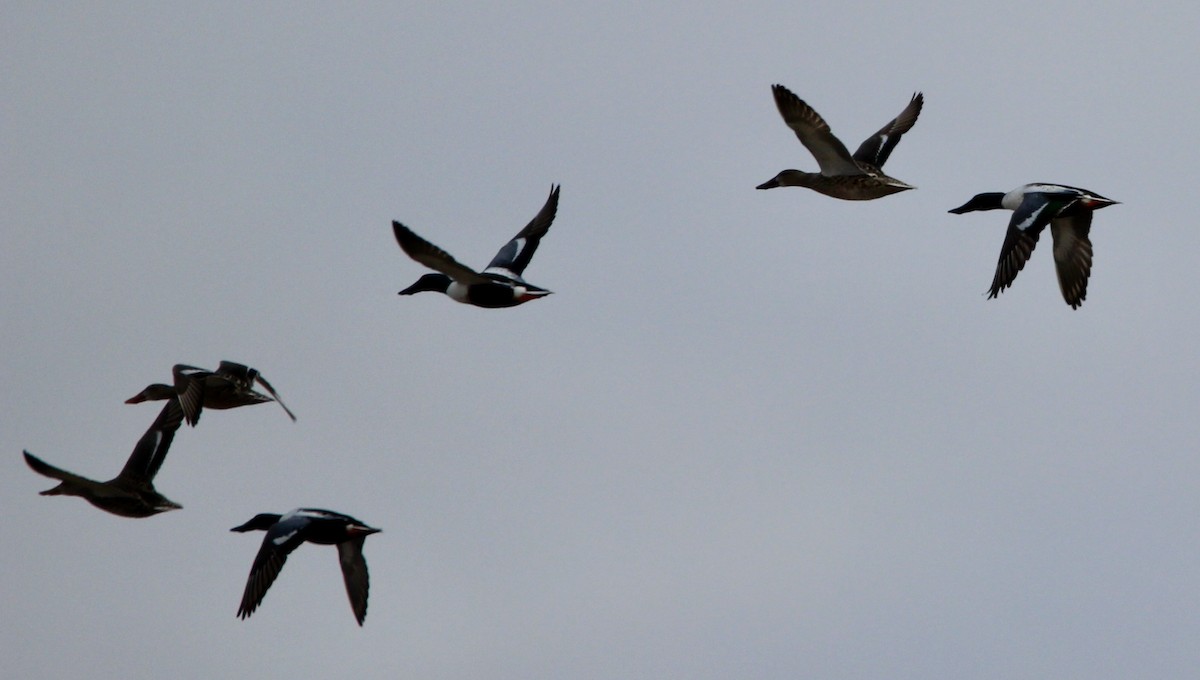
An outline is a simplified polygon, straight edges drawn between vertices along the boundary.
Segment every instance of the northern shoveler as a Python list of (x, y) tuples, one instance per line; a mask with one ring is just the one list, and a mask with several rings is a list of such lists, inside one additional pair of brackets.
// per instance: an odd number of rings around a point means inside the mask
[(817, 160), (820, 172), (813, 173), (792, 169), (784, 170), (767, 182), (758, 185), (756, 189), (767, 189), (784, 186), (806, 187), (831, 197), (848, 200), (870, 200), (911, 189), (915, 187), (885, 174), (880, 170), (904, 134), (913, 127), (923, 107), (923, 93), (917, 92), (899, 115), (862, 143), (852, 156), (818, 113), (784, 86), (777, 84), (771, 86), (777, 107), (785, 122)]
[(1088, 190), (1057, 184), (1034, 183), (1024, 185), (1006, 193), (992, 192), (979, 194), (963, 205), (948, 212), (956, 214), (983, 210), (1004, 209), (1013, 210), (988, 297), (993, 298), (1010, 286), (1031, 255), (1044, 228), (1049, 224), (1054, 242), (1053, 252), (1060, 288), (1065, 301), (1074, 309), (1079, 307), (1085, 299), (1092, 263), (1093, 252), (1089, 234), (1093, 211), (1119, 203)]
[(549, 290), (527, 283), (522, 277), (542, 238), (547, 232), (556, 215), (560, 187), (552, 185), (550, 194), (544, 206), (528, 225), (499, 250), (485, 270), (478, 272), (456, 261), (450, 254), (422, 238), (400, 223), (393, 220), (394, 234), (400, 246), (412, 259), (440, 273), (425, 274), (414, 284), (399, 292), (400, 295), (411, 295), (422, 291), (440, 292), (459, 302), (487, 308), (511, 307), (552, 294)]
[(304, 542), (337, 546), (341, 566), (349, 600), (358, 624), (362, 625), (366, 615), (369, 586), (369, 576), (363, 550), (366, 536), (381, 531), (344, 514), (319, 509), (299, 508), (282, 515), (267, 513), (259, 514), (247, 522), (230, 530), (236, 532), (263, 530), (267, 532), (253, 563), (238, 612), (240, 618), (245, 619), (253, 613), (280, 572), (289, 554)]

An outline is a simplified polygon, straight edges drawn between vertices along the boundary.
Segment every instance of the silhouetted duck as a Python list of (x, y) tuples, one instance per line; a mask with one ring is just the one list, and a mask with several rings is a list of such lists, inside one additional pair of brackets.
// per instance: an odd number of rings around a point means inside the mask
[(772, 89), (777, 107), (786, 124), (794, 131), (801, 142), (815, 157), (821, 171), (813, 173), (792, 169), (784, 170), (772, 179), (755, 187), (761, 189), (789, 186), (806, 187), (835, 198), (850, 200), (872, 200), (916, 187), (884, 174), (881, 169), (904, 133), (913, 127), (923, 107), (923, 95), (918, 91), (899, 115), (862, 143), (853, 157), (818, 113), (784, 86), (775, 84)]
[(40, 492), (42, 495), (67, 495), (80, 497), (102, 510), (121, 516), (141, 518), (183, 507), (154, 490), (153, 480), (164, 461), (174, 436), (183, 419), (183, 413), (178, 400), (171, 398), (148, 430), (141, 437), (119, 475), (106, 482), (98, 482), (52, 466), (27, 451), (23, 451), (26, 462), (36, 473), (62, 481), (57, 487)]
[[(270, 384), (256, 369), (235, 362), (221, 361), (216, 372), (177, 363), (173, 368), (174, 385), (151, 384), (125, 403), (134, 404), (149, 400), (159, 400), (178, 397), (188, 423), (194, 427), (203, 409), (227, 409), (273, 401), (278, 403), (292, 420), (297, 420)], [(253, 387), (256, 382), (266, 389), (270, 396), (255, 391)]]
[(393, 220), (394, 233), (401, 248), (414, 260), (441, 273), (426, 274), (398, 294), (409, 295), (425, 291), (440, 292), (459, 302), (487, 308), (511, 307), (551, 294), (551, 291), (527, 283), (521, 276), (555, 217), (560, 187), (552, 185), (550, 194), (545, 204), (533, 220), (498, 252), (483, 272), (478, 272), (457, 262), (450, 254), (425, 240), (400, 223)]
[(1004, 209), (1013, 210), (988, 298), (996, 298), (999, 293), (1011, 285), (1033, 251), (1044, 228), (1049, 224), (1054, 242), (1053, 252), (1060, 289), (1065, 300), (1074, 310), (1085, 301), (1093, 254), (1089, 233), (1093, 211), (1118, 203), (1088, 190), (1057, 184), (1033, 183), (1024, 185), (1006, 193), (996, 192), (978, 194), (965, 204), (948, 212), (956, 214), (983, 210)]
[(304, 542), (337, 546), (346, 589), (357, 622), (361, 626), (366, 616), (369, 585), (367, 565), (362, 553), (366, 536), (380, 531), (344, 514), (319, 509), (299, 508), (282, 515), (266, 513), (257, 515), (246, 523), (230, 530), (237, 532), (263, 530), (267, 532), (253, 563), (238, 613), (239, 618), (245, 619), (253, 613), (280, 572), (289, 554)]

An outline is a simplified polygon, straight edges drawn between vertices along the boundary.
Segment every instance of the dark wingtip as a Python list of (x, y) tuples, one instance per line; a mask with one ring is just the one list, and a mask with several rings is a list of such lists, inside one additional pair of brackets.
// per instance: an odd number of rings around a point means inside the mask
[(405, 240), (410, 239), (413, 234), (413, 232), (398, 221), (393, 220), (392, 223), (394, 236), (397, 242), (403, 250)]
[(42, 474), (42, 470), (38, 468), (44, 468), (47, 464), (26, 450), (23, 450), (23, 456), (27, 464), (31, 469), (40, 474)]

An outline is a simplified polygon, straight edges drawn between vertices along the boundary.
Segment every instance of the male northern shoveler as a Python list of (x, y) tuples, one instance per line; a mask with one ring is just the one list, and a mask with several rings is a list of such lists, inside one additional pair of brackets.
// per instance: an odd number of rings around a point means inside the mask
[[(227, 409), (273, 401), (279, 404), (292, 421), (297, 420), (267, 380), (256, 369), (234, 362), (222, 361), (215, 372), (193, 366), (178, 364), (173, 367), (174, 385), (152, 384), (125, 402), (131, 404), (140, 403), (144, 401), (178, 398), (189, 425), (195, 426), (203, 409)], [(257, 381), (271, 396), (259, 393), (252, 388)]]
[(556, 215), (560, 187), (552, 185), (550, 194), (544, 206), (528, 225), (501, 248), (483, 272), (478, 272), (458, 262), (448, 253), (422, 238), (400, 223), (393, 220), (394, 234), (400, 246), (412, 259), (440, 273), (425, 274), (414, 284), (399, 292), (400, 295), (411, 295), (422, 291), (440, 292), (459, 302), (487, 308), (511, 307), (551, 294), (551, 291), (527, 283), (522, 277), (542, 238), (547, 232)]
[(923, 107), (923, 95), (918, 91), (899, 115), (862, 143), (852, 156), (818, 113), (784, 86), (776, 84), (772, 88), (777, 107), (785, 122), (817, 160), (821, 172), (813, 173), (792, 169), (784, 170), (771, 180), (759, 185), (756, 189), (768, 189), (783, 186), (806, 187), (835, 198), (850, 200), (870, 200), (911, 189), (915, 187), (885, 174), (880, 170), (904, 134), (913, 127)]
[(22, 452), (27, 463), (36, 473), (60, 480), (59, 486), (40, 492), (42, 495), (67, 495), (81, 497), (97, 508), (120, 516), (142, 518), (183, 507), (155, 491), (153, 480), (164, 461), (175, 434), (183, 419), (183, 412), (177, 399), (171, 398), (150, 427), (142, 436), (118, 476), (106, 482), (95, 481), (50, 465), (26, 451)]
[(369, 576), (362, 550), (367, 535), (380, 532), (347, 515), (320, 509), (299, 508), (282, 515), (267, 513), (257, 515), (246, 523), (231, 529), (236, 532), (263, 530), (267, 532), (253, 563), (238, 612), (240, 618), (247, 618), (255, 611), (283, 567), (288, 555), (304, 542), (337, 546), (347, 594), (357, 622), (361, 626), (366, 616), (369, 585)]
[(1073, 308), (1077, 308), (1085, 301), (1093, 256), (1089, 233), (1093, 211), (1119, 203), (1085, 189), (1049, 183), (1034, 183), (1024, 185), (1006, 193), (994, 192), (978, 194), (965, 204), (948, 212), (956, 214), (982, 210), (1005, 209), (1014, 211), (1007, 230), (988, 298), (994, 298), (1012, 284), (1034, 249), (1041, 232), (1049, 223), (1054, 243), (1053, 252), (1060, 288), (1065, 301)]

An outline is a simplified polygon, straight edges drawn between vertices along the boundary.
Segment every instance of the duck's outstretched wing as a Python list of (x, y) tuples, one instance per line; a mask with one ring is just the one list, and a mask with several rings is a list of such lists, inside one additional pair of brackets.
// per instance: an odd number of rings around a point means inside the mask
[(268, 529), (253, 563), (244, 591), (238, 613), (239, 618), (247, 618), (255, 611), (262, 601), (267, 591), (280, 573), (289, 554), (304, 542), (303, 530), (308, 524), (308, 520), (302, 517), (293, 517), (276, 523)]
[(904, 133), (908, 132), (916, 122), (923, 106), (923, 93), (917, 92), (913, 96), (910, 102), (902, 112), (877, 132), (863, 142), (853, 155), (854, 160), (867, 163), (877, 168), (882, 168)]
[[(240, 392), (249, 398), (261, 398), (261, 401), (274, 401), (278, 403), (294, 423), (297, 419), (290, 409), (284, 404), (275, 390), (257, 369), (239, 363), (226, 360), (222, 360), (219, 365), (216, 374), (230, 378), (235, 384)], [(269, 392), (269, 398), (254, 391), (253, 386), (256, 382)]]
[(131, 484), (151, 486), (155, 476), (164, 462), (174, 437), (184, 418), (184, 412), (178, 399), (172, 397), (166, 403), (156, 419), (139, 440), (117, 479)]
[(367, 609), (369, 589), (369, 574), (363, 552), (365, 536), (361, 536), (338, 544), (339, 559), (349, 600), (358, 624), (362, 626), (366, 615)]
[(446, 275), (455, 281), (464, 284), (473, 284), (486, 283), (490, 280), (472, 269), (456, 261), (450, 254), (419, 236), (397, 221), (393, 221), (393, 228), (397, 241), (404, 252), (417, 262)]
[(1071, 216), (1054, 218), (1051, 222), (1051, 232), (1054, 244), (1053, 249), (1058, 280), (1064, 300), (1073, 308), (1078, 308), (1086, 298), (1087, 287), (1093, 258), (1093, 251), (1089, 236), (1090, 226), (1093, 214), (1091, 210), (1084, 210)]
[(993, 298), (1010, 286), (1031, 255), (1043, 230), (1057, 212), (1057, 207), (1042, 193), (1026, 193), (1021, 204), (1013, 213), (1000, 254), (988, 298)]
[[(28, 466), (34, 471), (44, 476), (64, 482), (68, 486), (74, 487), (98, 489), (105, 486), (104, 484), (78, 475), (49, 464), (27, 451), (23, 451), (24, 458)], [(55, 489), (41, 492), (41, 495), (54, 495)]]
[(861, 175), (866, 173), (856, 162), (842, 142), (832, 134), (829, 126), (818, 113), (784, 86), (777, 84), (771, 87), (777, 107), (786, 124), (793, 130), (801, 142), (812, 154), (818, 163), (821, 174), (826, 176)]
[(508, 279), (521, 280), (522, 275), (537, 249), (541, 239), (547, 232), (556, 216), (560, 187), (553, 184), (548, 199), (537, 215), (515, 236), (498, 251), (483, 273), (497, 275)]
[(268, 392), (274, 401), (280, 405), (293, 422), (297, 420), (294, 414), (282, 401), (278, 394), (270, 383), (258, 372), (255, 377), (256, 381)]
[(179, 403), (188, 424), (193, 427), (197, 424), (203, 409), (207, 378), (216, 375), (210, 370), (182, 364), (176, 364), (172, 370), (174, 383)]

